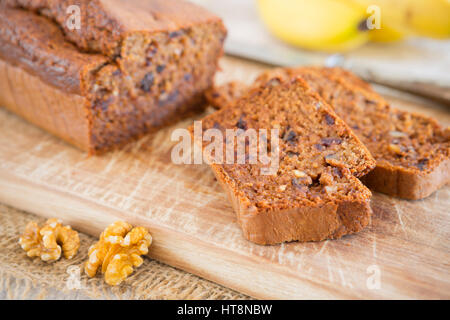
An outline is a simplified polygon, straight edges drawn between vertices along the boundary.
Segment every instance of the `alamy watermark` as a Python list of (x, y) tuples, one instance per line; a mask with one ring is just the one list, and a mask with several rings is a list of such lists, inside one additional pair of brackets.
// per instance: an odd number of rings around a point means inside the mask
[[(66, 10), (66, 13), (68, 16), (66, 20), (66, 27), (70, 30), (81, 30), (81, 8), (77, 5), (69, 5)], [(381, 29), (381, 8), (377, 5), (369, 5), (366, 10), (366, 13), (370, 15), (365, 21), (365, 26), (368, 30)]]
[(67, 13), (68, 17), (66, 20), (66, 25), (69, 30), (80, 30), (81, 28), (81, 11), (79, 6), (77, 5), (69, 5), (66, 10), (66, 15)]
[(66, 289), (71, 290), (80, 290), (85, 288), (85, 287), (81, 282), (81, 269), (79, 266), (73, 265), (67, 268), (66, 272), (67, 272), (69, 276), (66, 280)]
[(377, 290), (381, 289), (381, 271), (378, 265), (371, 265), (367, 267), (366, 272), (369, 275), (366, 281), (366, 287), (370, 290)]
[(370, 14), (370, 16), (366, 19), (366, 23), (367, 29), (372, 30), (377, 29), (381, 29), (381, 9), (379, 6), (375, 5), (371, 5), (367, 7), (366, 13)]

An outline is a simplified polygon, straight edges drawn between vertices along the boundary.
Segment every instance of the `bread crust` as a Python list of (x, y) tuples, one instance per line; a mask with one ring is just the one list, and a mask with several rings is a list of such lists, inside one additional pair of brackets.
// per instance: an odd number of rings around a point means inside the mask
[(0, 105), (30, 122), (59, 137), (69, 143), (83, 150), (89, 150), (90, 146), (90, 140), (86, 109), (87, 99), (80, 95), (73, 93), (69, 93), (46, 83), (40, 78), (30, 74), (21, 68), (14, 66), (7, 62), (0, 59), (0, 79)]
[(20, 67), (29, 73), (40, 78), (45, 82), (65, 92), (80, 95), (86, 95), (83, 91), (83, 83), (88, 81), (89, 74), (94, 72), (104, 65), (108, 63), (107, 57), (97, 54), (90, 54), (80, 51), (72, 44), (66, 41), (58, 26), (44, 17), (21, 10), (9, 9), (4, 9), (4, 12), (0, 13), (0, 58), (12, 65)]
[(363, 183), (370, 187), (373, 190), (397, 197), (410, 200), (418, 200), (428, 197), (436, 191), (450, 182), (450, 159), (446, 159), (430, 171), (426, 172), (393, 166), (388, 163), (377, 163), (377, 167), (362, 178)]
[[(120, 54), (121, 41), (137, 31), (148, 33), (171, 32), (197, 25), (213, 23), (222, 23), (220, 18), (199, 6), (183, 0), (60, 0), (56, 1), (50, 0), (3, 0), (0, 4), (8, 7), (25, 9), (47, 17), (56, 22), (63, 31), (68, 40), (84, 51), (100, 53), (110, 57)], [(72, 5), (77, 5), (80, 11), (82, 26), (79, 30), (71, 30), (66, 22), (68, 17), (67, 8)]]
[(244, 196), (239, 192), (238, 188), (228, 176), (221, 166), (212, 164), (211, 167), (217, 179), (226, 193), (236, 214), (237, 220), (243, 232), (243, 236), (248, 240), (260, 245), (271, 245), (286, 242), (297, 241), (301, 242), (320, 241), (328, 239), (338, 239), (344, 236), (362, 231), (371, 221), (372, 210), (370, 204), (371, 192), (351, 201), (343, 201), (335, 203), (324, 203), (313, 206), (303, 206), (290, 209), (260, 211)]

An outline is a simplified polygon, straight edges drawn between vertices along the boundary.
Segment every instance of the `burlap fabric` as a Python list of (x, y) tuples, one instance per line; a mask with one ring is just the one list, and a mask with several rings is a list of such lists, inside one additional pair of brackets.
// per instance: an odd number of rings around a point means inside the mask
[(43, 218), (0, 204), (0, 299), (248, 299), (249, 297), (232, 290), (185, 272), (146, 258), (144, 264), (139, 268), (122, 284), (116, 287), (109, 287), (100, 275), (94, 278), (88, 278), (82, 271), (79, 278), (77, 274), (87, 257), (88, 248), (97, 240), (80, 232), (81, 247), (77, 255), (71, 261), (63, 258), (56, 262), (46, 263), (36, 259), (29, 259), (18, 243), (18, 239), (26, 224), (33, 220), (40, 224), (44, 222)]

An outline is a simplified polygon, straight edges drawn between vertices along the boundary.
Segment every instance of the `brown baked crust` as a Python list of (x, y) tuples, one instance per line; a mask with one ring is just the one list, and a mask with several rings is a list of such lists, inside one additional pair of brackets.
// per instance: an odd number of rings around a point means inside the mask
[[(213, 23), (222, 23), (219, 18), (201, 7), (184, 0), (64, 0), (55, 1), (51, 0), (2, 0), (2, 4), (10, 7), (26, 9), (47, 17), (56, 22), (63, 31), (66, 38), (84, 51), (101, 53), (110, 57), (120, 54), (121, 48), (120, 42), (128, 36), (138, 31), (150, 34), (162, 32), (172, 32), (198, 25)], [(67, 8), (72, 5), (76, 5), (80, 8), (82, 28), (78, 30), (70, 30), (66, 24), (68, 16)]]
[(79, 52), (77, 48), (65, 39), (58, 26), (41, 16), (27, 13), (21, 10), (4, 9), (0, 14), (0, 59), (21, 67), (31, 74), (40, 77), (50, 84), (69, 93), (82, 94), (82, 78), (95, 71), (108, 62), (107, 58), (98, 54), (90, 54)]
[(0, 59), (0, 79), (0, 105), (20, 116), (30, 122), (40, 127), (83, 150), (89, 150), (90, 144), (89, 131), (85, 106), (89, 102), (83, 96), (73, 93), (68, 93), (46, 83), (39, 77), (31, 74), (20, 68)]
[(362, 230), (369, 222), (371, 211), (369, 204), (371, 193), (353, 174), (357, 176), (363, 174), (373, 168), (375, 163), (367, 150), (342, 120), (338, 118), (329, 106), (300, 79), (292, 81), (271, 81), (248, 92), (234, 104), (207, 117), (202, 120), (203, 131), (213, 128), (224, 132), (228, 129), (265, 129), (280, 128), (280, 165), (275, 175), (261, 175), (262, 164), (222, 164), (213, 162), (211, 166), (218, 180), (227, 192), (246, 238), (258, 244), (273, 244), (288, 241), (315, 241), (338, 238), (344, 235)]
[(450, 174), (450, 160), (447, 159), (440, 162), (438, 166), (428, 172), (418, 172), (418, 170), (389, 165), (389, 163), (377, 163), (377, 167), (362, 178), (363, 183), (372, 189), (379, 192), (406, 199), (415, 200), (422, 199), (427, 197), (437, 190), (450, 182), (449, 178)]
[[(418, 114), (397, 110), (389, 106), (387, 102), (372, 89), (370, 85), (348, 71), (338, 68), (303, 67), (295, 68), (274, 69), (259, 76), (254, 85), (262, 83), (273, 77), (301, 77), (328, 102), (332, 105), (337, 114), (348, 124), (370, 151), (377, 161), (377, 167), (361, 180), (372, 189), (393, 196), (409, 199), (420, 199), (428, 196), (441, 187), (449, 183), (450, 179), (449, 159), (450, 155), (450, 128), (442, 128), (434, 119)], [(233, 93), (228, 93), (228, 96), (237, 96), (242, 88)], [(215, 92), (225, 92), (220, 86)]]
[[(18, 66), (68, 95), (68, 101), (73, 94), (83, 97), (85, 104), (78, 106), (85, 109), (85, 120), (87, 124), (89, 143), (74, 142), (90, 153), (100, 153), (120, 146), (136, 138), (204, 108), (204, 91), (211, 87), (213, 77), (217, 69), (218, 59), (223, 53), (223, 41), (227, 33), (220, 19), (193, 5), (181, 2), (153, 0), (143, 3), (135, 1), (81, 1), (73, 3), (66, 1), (8, 1), (7, 5), (20, 5), (21, 9), (2, 8), (0, 15), (0, 58), (13, 66)], [(63, 32), (65, 26), (60, 17), (63, 13), (66, 20), (66, 7), (70, 4), (79, 4), (85, 7), (82, 20), (88, 25), (78, 34), (76, 30)], [(18, 108), (25, 110), (31, 106), (6, 105), (12, 112)], [(113, 25), (101, 26), (111, 18), (118, 24), (117, 28)], [(52, 124), (32, 121), (45, 129), (50, 128)], [(49, 122), (58, 121), (49, 116), (38, 118)], [(51, 130), (55, 134), (65, 139), (67, 134)], [(139, 22), (129, 22), (139, 17), (147, 18)], [(118, 51), (110, 46), (115, 40)], [(137, 23), (143, 28), (131, 29)], [(137, 16), (130, 19), (133, 13)]]
[(294, 207), (289, 209), (273, 210), (262, 210), (251, 204), (247, 198), (237, 191), (239, 187), (232, 181), (222, 167), (212, 164), (212, 169), (217, 179), (225, 191), (237, 216), (237, 220), (246, 239), (260, 245), (270, 245), (285, 242), (297, 241), (301, 242), (318, 241), (329, 239), (338, 239), (346, 235), (362, 231), (370, 222), (372, 211), (370, 204), (371, 193), (354, 177), (349, 178), (348, 184), (361, 188), (361, 194), (348, 200), (315, 204), (311, 203), (307, 205)]

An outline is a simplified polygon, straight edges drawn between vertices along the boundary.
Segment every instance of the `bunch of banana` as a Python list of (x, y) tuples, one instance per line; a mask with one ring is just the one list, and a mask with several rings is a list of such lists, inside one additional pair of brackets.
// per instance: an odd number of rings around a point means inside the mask
[(380, 41), (384, 42), (397, 41), (411, 35), (417, 35), (438, 38), (450, 38), (450, 0), (258, 0), (258, 6), (261, 17), (272, 33), (288, 43), (308, 49), (326, 51), (345, 51), (353, 49), (369, 41)]

